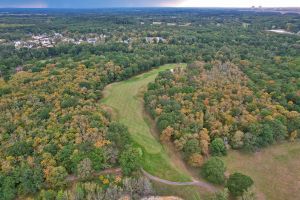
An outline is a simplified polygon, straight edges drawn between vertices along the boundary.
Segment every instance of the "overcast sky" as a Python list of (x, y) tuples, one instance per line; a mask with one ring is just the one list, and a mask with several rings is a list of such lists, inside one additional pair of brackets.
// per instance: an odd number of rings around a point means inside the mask
[(115, 7), (158, 7), (162, 6), (169, 7), (249, 7), (253, 6), (274, 7), (300, 7), (300, 0), (0, 0), (0, 8), (7, 7), (30, 8), (92, 8)]

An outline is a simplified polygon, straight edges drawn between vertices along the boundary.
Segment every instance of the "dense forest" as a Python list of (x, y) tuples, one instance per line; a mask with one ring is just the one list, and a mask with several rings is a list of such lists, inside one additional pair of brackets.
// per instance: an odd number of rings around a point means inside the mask
[(84, 180), (91, 177), (93, 173), (109, 168), (121, 166), (124, 174), (129, 175), (137, 168), (141, 154), (140, 150), (133, 147), (127, 128), (122, 125), (110, 120), (110, 115), (103, 110), (98, 102), (101, 97), (101, 90), (108, 74), (113, 70), (119, 71), (119, 67), (108, 63), (103, 65), (99, 62), (91, 68), (79, 63), (74, 67), (69, 68), (65, 66), (60, 68), (54, 64), (50, 64), (38, 72), (19, 72), (7, 83), (1, 82), (2, 95), (0, 104), (1, 114), (1, 148), (0, 152), (1, 158), (1, 199), (13, 199), (17, 193), (25, 195), (35, 193), (43, 188), (63, 188), (66, 184), (68, 175), (75, 174)]
[(255, 92), (247, 86), (252, 83), (236, 65), (227, 62), (225, 63), (215, 61), (210, 63), (196, 62), (188, 65), (187, 69), (178, 68), (173, 70), (160, 73), (155, 82), (148, 85), (148, 91), (145, 95), (145, 104), (152, 116), (157, 119), (157, 126), (161, 133), (160, 138), (166, 141), (173, 141), (178, 150), (182, 151), (187, 161), (193, 166), (201, 166), (204, 158), (210, 154), (214, 156), (226, 155), (227, 145), (235, 149), (243, 149), (249, 151), (253, 151), (285, 139), (294, 140), (298, 137), (298, 133), (300, 129), (300, 114), (296, 111), (289, 111), (277, 102), (273, 100), (270, 94), (265, 91), (259, 91)]
[[(167, 63), (189, 63), (186, 69), (180, 68), (160, 73), (155, 82), (150, 84), (144, 98), (146, 108), (156, 121), (162, 141), (172, 141), (178, 150), (183, 151), (184, 159), (192, 166), (200, 167), (209, 155), (216, 156), (225, 155), (228, 148), (253, 151), (284, 140), (294, 140), (300, 136), (300, 35), (300, 20), (298, 14), (256, 13), (234, 10), (202, 9), (146, 9), (142, 11), (133, 9), (80, 10), (7, 9), (1, 11), (0, 28), (0, 199), (6, 200), (35, 195), (37, 199), (115, 199), (128, 194), (133, 200), (155, 193), (148, 179), (141, 177), (138, 172), (143, 154), (142, 149), (132, 141), (127, 127), (112, 120), (111, 113), (100, 104), (103, 88), (111, 83), (123, 80)], [(27, 47), (17, 48), (16, 44), (28, 42), (37, 36), (47, 40), (54, 35), (61, 35), (61, 39), (56, 41), (49, 47)], [(97, 176), (100, 171), (120, 168), (123, 174)], [(284, 29), (295, 34), (280, 34), (267, 32), (271, 29)], [(97, 38), (104, 37), (97, 42), (89, 43), (91, 37)], [(80, 180), (71, 186), (74, 176)], [(233, 179), (242, 177), (233, 173)], [(213, 158), (212, 163), (220, 162)]]
[[(248, 12), (213, 10), (203, 10), (191, 9), (187, 15), (184, 10), (168, 9), (149, 9), (142, 13), (130, 10), (115, 10), (107, 11), (102, 14), (96, 10), (79, 17), (81, 11), (36, 11), (24, 18), (21, 11), (15, 15), (9, 15), (2, 17), (0, 23), (6, 25), (0, 28), (0, 39), (7, 42), (0, 46), (0, 68), (2, 76), (7, 80), (19, 65), (29, 71), (28, 65), (35, 68), (45, 67), (39, 62), (54, 62), (58, 57), (62, 58), (62, 65), (66, 62), (71, 63), (68, 59), (76, 61), (87, 60), (92, 55), (100, 56), (107, 62), (112, 61), (124, 69), (121, 78), (125, 78), (149, 69), (166, 63), (183, 62), (190, 62), (194, 60), (203, 60), (207, 62), (217, 59), (226, 60), (243, 66), (241, 70), (254, 81), (256, 89), (265, 89), (278, 101), (290, 110), (300, 111), (299, 104), (299, 57), (299, 35), (282, 35), (265, 31), (271, 29), (284, 29), (297, 33), (300, 28), (299, 17), (291, 14), (287, 15), (264, 13), (254, 15)], [(66, 36), (73, 38), (87, 37), (89, 33), (106, 35), (105, 41), (95, 45), (88, 44), (76, 45), (68, 43), (59, 43), (51, 48), (29, 49), (30, 48), (15, 49), (12, 42), (30, 37), (30, 35), (49, 34), (55, 32), (62, 33)], [(154, 38), (152, 42), (146, 42), (147, 38)], [(91, 64), (87, 61), (86, 65)]]

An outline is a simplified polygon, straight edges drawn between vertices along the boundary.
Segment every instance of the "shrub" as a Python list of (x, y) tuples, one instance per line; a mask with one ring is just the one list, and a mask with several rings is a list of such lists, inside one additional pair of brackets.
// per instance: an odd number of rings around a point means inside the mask
[(224, 174), (226, 169), (225, 165), (222, 160), (216, 157), (212, 157), (203, 165), (202, 170), (202, 176), (210, 182), (216, 184), (223, 184), (225, 180), (225, 178)]
[(240, 173), (233, 173), (235, 174), (231, 174), (228, 180), (227, 185), (228, 188), (232, 195), (237, 196), (241, 196), (243, 193), (245, 191), (250, 187), (252, 186), (254, 182), (253, 181), (249, 176), (244, 175)]

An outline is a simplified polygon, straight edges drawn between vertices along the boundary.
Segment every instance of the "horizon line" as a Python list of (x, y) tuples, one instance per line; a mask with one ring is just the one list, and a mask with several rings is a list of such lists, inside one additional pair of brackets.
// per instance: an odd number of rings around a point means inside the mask
[(262, 8), (269, 8), (267, 9), (274, 8), (299, 8), (300, 10), (300, 6), (295, 7), (291, 6), (281, 6), (275, 7), (277, 6), (272, 7), (254, 6), (256, 7), (248, 6), (243, 7), (225, 6), (219, 6), (212, 7), (212, 6), (194, 7), (190, 7), (172, 6), (150, 6), (152, 7), (146, 6), (135, 7), (125, 6), (120, 7), (114, 6), (110, 7), (82, 7), (84, 8), (76, 7), (42, 7), (38, 8), (34, 7), (0, 7), (0, 9), (106, 9), (125, 8), (133, 8), (131, 9), (140, 8), (222, 8), (224, 9), (229, 8), (227, 9), (234, 8), (249, 8), (253, 9), (257, 8), (261, 9)]

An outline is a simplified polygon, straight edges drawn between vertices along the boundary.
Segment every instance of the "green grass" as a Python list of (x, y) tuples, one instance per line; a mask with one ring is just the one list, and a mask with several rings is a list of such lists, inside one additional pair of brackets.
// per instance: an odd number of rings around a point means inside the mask
[(171, 194), (174, 196), (177, 196), (182, 198), (186, 200), (196, 200), (207, 199), (206, 196), (201, 197), (199, 193), (201, 192), (198, 187), (194, 186), (172, 186), (153, 182), (154, 189), (157, 191), (158, 195), (163, 196), (167, 196)]
[(282, 144), (274, 145), (268, 148), (264, 149), (259, 152), (252, 154), (244, 154), (237, 151), (230, 151), (228, 155), (223, 158), (227, 166), (228, 171), (232, 173), (236, 171), (241, 172), (252, 177), (255, 183), (255, 187), (256, 187), (260, 196), (264, 196), (265, 199), (280, 200), (284, 199), (289, 200), (299, 199), (300, 195), (300, 142), (296, 142), (294, 143), (286, 143)]
[(165, 65), (157, 69), (155, 69), (149, 72), (139, 75), (128, 80), (112, 84), (105, 89), (104, 93), (106, 93), (105, 97), (101, 102), (110, 107), (111, 107), (117, 112), (117, 116), (120, 122), (128, 127), (133, 139), (147, 151), (147, 153), (154, 154), (158, 153), (162, 151), (162, 146), (154, 137), (151, 133), (148, 124), (145, 122), (143, 114), (143, 103), (140, 98), (137, 98), (137, 96), (141, 90), (145, 89), (149, 82), (154, 81), (157, 74), (161, 71), (173, 68), (176, 66), (174, 65)]
[[(161, 178), (173, 181), (190, 181), (191, 177), (174, 166), (163, 147), (151, 133), (150, 124), (145, 118), (144, 113), (144, 107), (142, 99), (142, 91), (145, 91), (148, 83), (154, 81), (158, 73), (162, 71), (174, 68), (176, 64), (169, 64), (134, 77), (128, 80), (112, 84), (104, 89), (104, 98), (102, 101), (103, 104), (110, 107), (114, 110), (117, 120), (128, 127), (130, 133), (133, 140), (144, 149), (144, 157), (143, 168), (150, 173)], [(183, 63), (181, 66), (185, 66)]]

